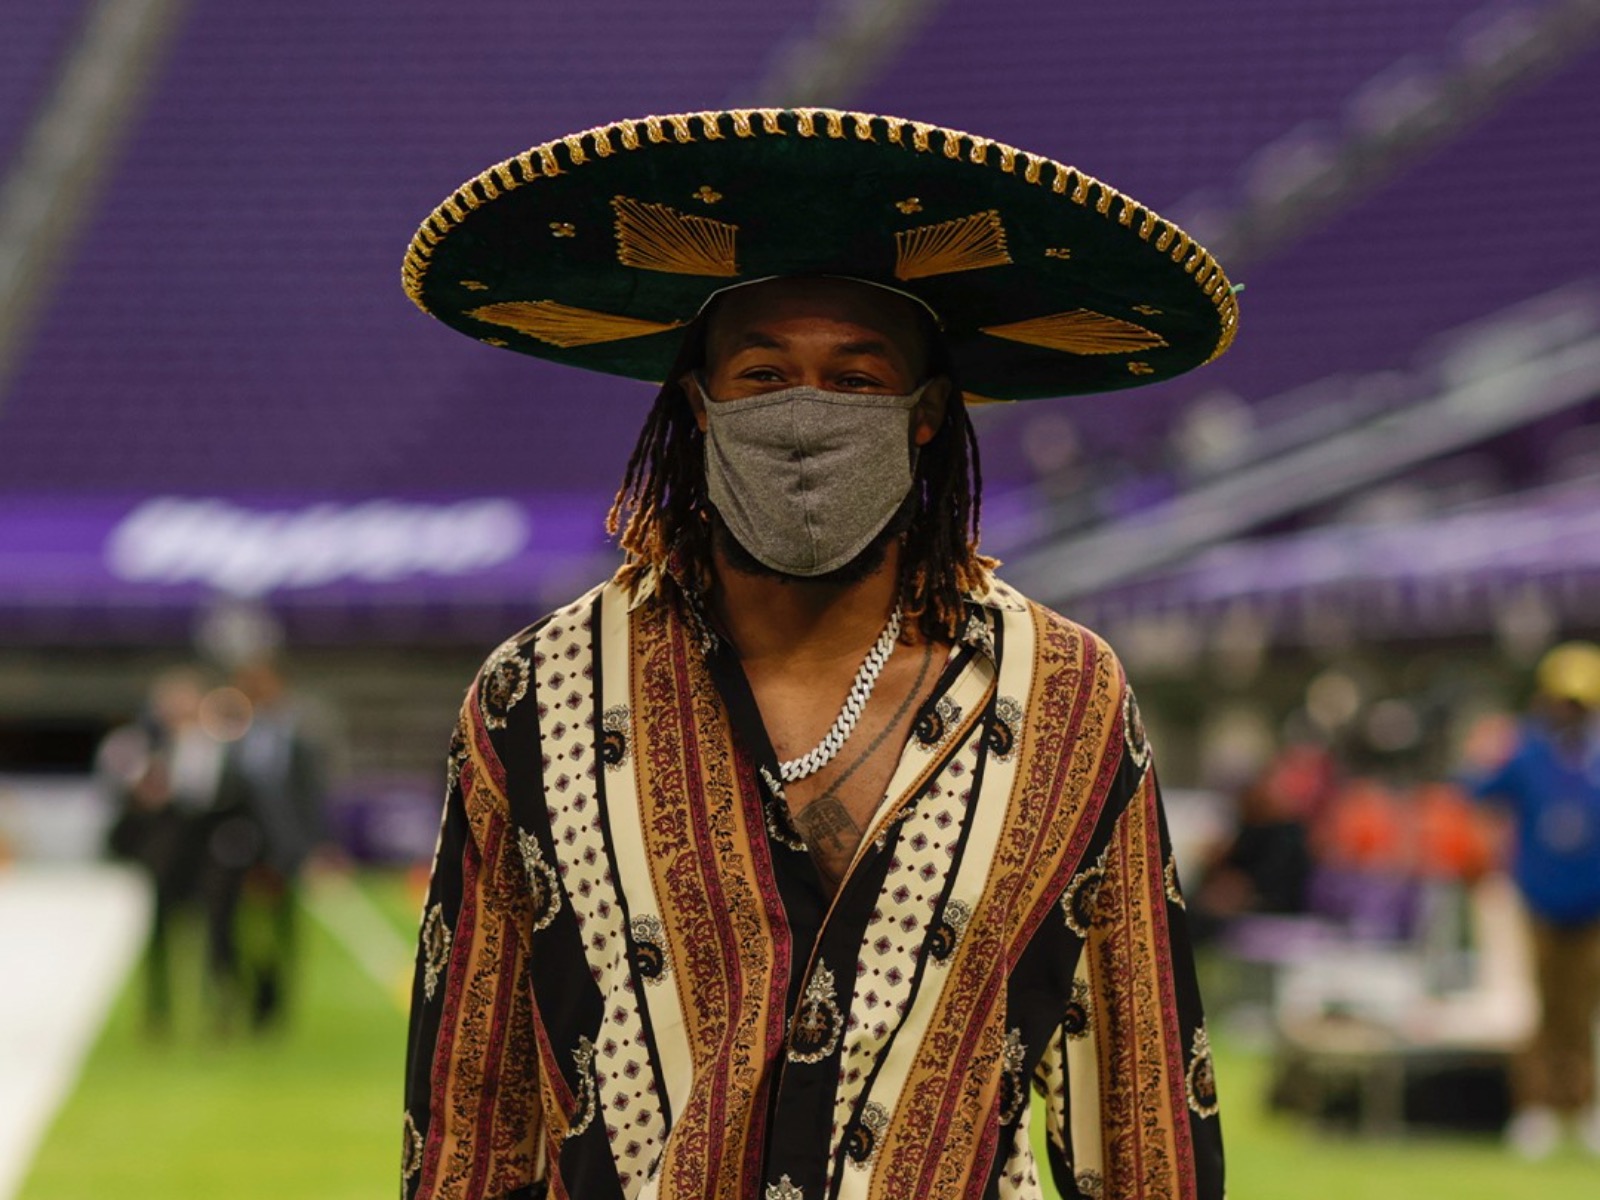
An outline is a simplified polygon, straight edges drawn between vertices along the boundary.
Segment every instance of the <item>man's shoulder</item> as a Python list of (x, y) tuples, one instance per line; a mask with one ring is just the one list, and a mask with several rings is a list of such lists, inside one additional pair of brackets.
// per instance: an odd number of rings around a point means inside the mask
[[(579, 660), (589, 650), (589, 618), (595, 606), (616, 584), (608, 580), (565, 604), (550, 611), (503, 639), (489, 652), (476, 671), (467, 691), (468, 705), (491, 734), (515, 722), (522, 703), (535, 689), (538, 668), (554, 654), (562, 664), (556, 668), (566, 677), (583, 676), (586, 670)], [(626, 604), (626, 594), (615, 597)]]
[(1036, 636), (1046, 649), (1073, 657), (1088, 656), (1122, 680), (1124, 673), (1121, 662), (1108, 640), (1094, 630), (1064, 614), (1024, 595), (996, 577), (987, 592), (973, 597), (976, 602), (996, 612), (1002, 619), (1031, 620)]
[[(595, 586), (572, 600), (548, 611), (501, 640), (487, 655), (477, 672), (479, 678), (509, 658), (527, 655), (536, 649), (540, 642), (569, 635), (572, 631), (585, 626), (596, 602), (616, 585), (609, 580)], [(624, 594), (621, 598), (624, 603), (627, 599)]]

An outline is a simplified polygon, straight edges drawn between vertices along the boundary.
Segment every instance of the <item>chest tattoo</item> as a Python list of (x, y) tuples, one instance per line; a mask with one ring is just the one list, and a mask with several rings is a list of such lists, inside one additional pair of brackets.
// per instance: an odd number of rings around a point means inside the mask
[(792, 821), (811, 848), (821, 870), (831, 885), (838, 885), (859, 843), (863, 828), (839, 797), (840, 790), (879, 750), (888, 737), (900, 726), (910, 709), (920, 699), (933, 654), (933, 645), (929, 643), (924, 646), (923, 655), (916, 678), (897, 709), (870, 743), (818, 797), (792, 814)]
[(838, 798), (830, 792), (818, 797), (794, 816), (795, 824), (811, 846), (838, 854), (852, 852), (861, 834), (861, 828)]

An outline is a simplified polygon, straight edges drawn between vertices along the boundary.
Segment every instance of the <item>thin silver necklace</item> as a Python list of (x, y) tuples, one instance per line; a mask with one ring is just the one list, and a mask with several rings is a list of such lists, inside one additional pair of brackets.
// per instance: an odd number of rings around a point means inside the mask
[(778, 763), (779, 774), (783, 782), (792, 783), (807, 778), (827, 766), (839, 753), (859, 722), (880, 675), (891, 655), (901, 628), (902, 612), (898, 603), (879, 637), (869, 650), (856, 674), (836, 720), (817, 745), (804, 755)]

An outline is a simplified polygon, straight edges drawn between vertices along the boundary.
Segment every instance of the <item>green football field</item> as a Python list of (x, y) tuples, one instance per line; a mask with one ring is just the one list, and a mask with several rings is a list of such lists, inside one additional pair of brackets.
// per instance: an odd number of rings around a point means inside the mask
[[(87, 1061), (80, 1082), (49, 1133), (21, 1193), (22, 1200), (358, 1200), (395, 1195), (400, 1138), (400, 1083), (405, 1021), (394, 980), (380, 985), (318, 924), (306, 919), (303, 978), (295, 1024), (278, 1037), (217, 1039), (206, 1029), (196, 1001), (186, 1007), (166, 1040), (152, 1041), (140, 1027), (137, 983), (130, 980)], [(1261, 1109), (1266, 1063), (1223, 1043), (1217, 1053), (1233, 1200), (1534, 1200), (1593, 1200), (1600, 1195), (1600, 1163), (1571, 1152), (1532, 1167), (1507, 1156), (1493, 1140), (1415, 1140), (1381, 1144), (1317, 1135)], [(406, 937), (418, 904), (396, 876), (370, 875), (359, 881), (364, 892)]]

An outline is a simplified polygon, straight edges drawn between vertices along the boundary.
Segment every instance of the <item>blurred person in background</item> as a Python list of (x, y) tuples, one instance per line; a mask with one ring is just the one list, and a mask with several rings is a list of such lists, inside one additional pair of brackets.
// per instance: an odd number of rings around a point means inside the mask
[(494, 650), (469, 690), (452, 747), (444, 821), (423, 920), (412, 1004), (401, 1194), (410, 1200), (558, 1195), (809, 1200), (836, 1194), (987, 1198), (1038, 1192), (1028, 1107), (1037, 1086), (1051, 1172), (1063, 1195), (1221, 1200), (1223, 1179), (1215, 1076), (1149, 744), (1120, 664), (1103, 640), (998, 583), (976, 545), (981, 479), (962, 390), (1017, 400), (1123, 387), (1200, 365), (1230, 339), (1233, 294), (1210, 258), (1126, 200), (1120, 221), (1071, 194), (1069, 168), (949, 131), (853, 114), (766, 111), (653, 118), (573, 135), (493, 168), (429, 218), (406, 260), (406, 283), (425, 310), (493, 344), (658, 383), (610, 520), (627, 557), (617, 576)]
[(1284, 749), (1239, 796), (1237, 828), (1231, 840), (1215, 854), (1190, 905), (1197, 938), (1217, 935), (1231, 921), (1250, 914), (1297, 915), (1307, 911), (1307, 891), (1312, 872), (1309, 819), (1319, 806), (1331, 770), (1326, 753), (1314, 747), (1297, 746)]
[(309, 860), (333, 861), (327, 849), (323, 809), (327, 787), (327, 756), (276, 664), (265, 659), (249, 662), (236, 670), (231, 687), (217, 693), (219, 720), (229, 729), (225, 802), (209, 843), (211, 878), (209, 903), (214, 957), (228, 1006), (244, 1001), (252, 1026), (260, 1030), (278, 1023), (283, 1016), (295, 964), (297, 888)]
[(1516, 1151), (1532, 1158), (1544, 1158), (1559, 1145), (1563, 1118), (1574, 1120), (1581, 1140), (1590, 1152), (1600, 1156), (1600, 1107), (1596, 1104), (1594, 1022), (1600, 1014), (1600, 743), (1595, 718), (1600, 709), (1600, 646), (1572, 641), (1549, 651), (1537, 668), (1537, 694), (1525, 720), (1499, 751), (1485, 735), (1469, 751), (1482, 772), (1472, 785), (1476, 795), (1505, 805), (1513, 830), (1512, 875), (1525, 903), (1531, 929), (1541, 1015), (1535, 1036), (1516, 1065), (1516, 1111), (1506, 1133)]
[(138, 864), (149, 876), (153, 898), (148, 944), (144, 958), (146, 1022), (152, 1032), (163, 1032), (170, 1022), (173, 961), (171, 927), (179, 912), (196, 900), (207, 871), (207, 842), (223, 779), (225, 748), (202, 724), (201, 711), (207, 688), (203, 674), (193, 667), (178, 667), (161, 675), (153, 682), (144, 713), (136, 722), (110, 731), (96, 754), (95, 774), (113, 797), (118, 811), (108, 837), (112, 854)]

